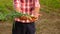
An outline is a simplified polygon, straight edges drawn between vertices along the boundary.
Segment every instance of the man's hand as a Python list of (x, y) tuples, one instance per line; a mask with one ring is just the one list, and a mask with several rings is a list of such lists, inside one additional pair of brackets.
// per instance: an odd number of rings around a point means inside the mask
[(19, 17), (20, 20), (26, 20), (24, 21), (28, 20), (32, 22), (34, 22), (36, 18), (34, 17), (28, 18), (30, 17), (24, 16)]
[(22, 16), (18, 18), (22, 20), (27, 20), (27, 17), (26, 16)]
[(16, 7), (15, 10), (20, 13), (21, 12), (21, 8), (20, 7)]
[(40, 18), (40, 12), (39, 14), (40, 10), (40, 7), (35, 7), (34, 11), (33, 12), (32, 20), (30, 21), (34, 21), (38, 20), (39, 16)]
[(28, 20), (32, 22), (34, 22), (39, 19), (36, 17), (32, 17), (22, 16), (18, 18), (21, 20)]

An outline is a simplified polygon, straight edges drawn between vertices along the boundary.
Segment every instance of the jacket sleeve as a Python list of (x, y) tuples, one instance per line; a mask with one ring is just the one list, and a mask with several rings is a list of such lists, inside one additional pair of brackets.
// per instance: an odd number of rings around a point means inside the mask
[(40, 7), (39, 0), (35, 0), (35, 7)]

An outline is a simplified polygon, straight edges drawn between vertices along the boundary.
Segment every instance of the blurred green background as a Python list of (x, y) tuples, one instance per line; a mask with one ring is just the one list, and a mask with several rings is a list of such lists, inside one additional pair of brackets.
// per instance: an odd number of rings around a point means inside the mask
[[(40, 0), (41, 9), (40, 10), (40, 14), (42, 14), (42, 16), (38, 19), (40, 20), (36, 21), (36, 28), (37, 26), (36, 30), (36, 34), (60, 34), (60, 0)], [(12, 24), (13, 23), (11, 19), (5, 20), (9, 17), (4, 16), (13, 11), (14, 11), (13, 2), (13, 0), (0, 0), (0, 34), (11, 34)]]

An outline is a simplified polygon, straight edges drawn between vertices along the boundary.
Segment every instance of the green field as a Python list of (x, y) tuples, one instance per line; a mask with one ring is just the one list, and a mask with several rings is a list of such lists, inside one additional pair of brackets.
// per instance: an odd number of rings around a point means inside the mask
[[(40, 0), (41, 9), (40, 10), (40, 14), (42, 14), (42, 16), (38, 19), (40, 20), (36, 21), (36, 28), (37, 26), (36, 30), (36, 34), (60, 34), (60, 0)], [(13, 21), (9, 20), (6, 21), (6, 19), (5, 15), (6, 15), (14, 10), (13, 5), (13, 0), (0, 0), (0, 34), (11, 34), (12, 22)], [(2, 21), (1, 22), (1, 20), (2, 20)]]

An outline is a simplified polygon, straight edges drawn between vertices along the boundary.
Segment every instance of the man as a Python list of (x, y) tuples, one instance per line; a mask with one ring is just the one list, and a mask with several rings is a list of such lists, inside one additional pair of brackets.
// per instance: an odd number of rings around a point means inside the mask
[[(12, 34), (35, 34), (35, 21), (38, 20), (39, 15), (39, 11), (40, 7), (39, 0), (14, 0), (14, 7), (16, 11), (20, 13), (27, 14), (33, 17), (36, 17), (36, 19), (30, 18), (26, 16), (22, 16), (19, 18), (15, 18), (15, 22), (14, 22), (12, 30)], [(22, 19), (23, 19), (23, 20), (22, 21)], [(25, 19), (25, 20), (24, 21), (24, 19)]]

